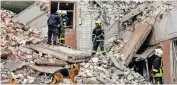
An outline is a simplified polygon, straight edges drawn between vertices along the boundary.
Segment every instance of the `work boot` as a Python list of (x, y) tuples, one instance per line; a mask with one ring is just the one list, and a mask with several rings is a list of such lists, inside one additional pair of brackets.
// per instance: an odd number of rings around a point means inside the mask
[(105, 57), (106, 53), (105, 52), (102, 53)]
[(91, 56), (93, 56), (97, 53), (92, 53)]
[(48, 45), (51, 45), (51, 42), (47, 42)]
[(53, 41), (53, 45), (57, 45), (56, 41)]

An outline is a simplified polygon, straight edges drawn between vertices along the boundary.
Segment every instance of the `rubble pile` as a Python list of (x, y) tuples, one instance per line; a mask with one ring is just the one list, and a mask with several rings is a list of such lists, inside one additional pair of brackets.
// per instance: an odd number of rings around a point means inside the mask
[[(16, 15), (12, 12), (7, 10), (1, 10), (1, 35), (0, 33), (1, 38), (0, 42), (1, 46), (1, 80), (7, 80), (6, 83), (8, 83), (10, 77), (12, 76), (16, 78), (20, 78), (20, 81), (24, 84), (38, 84), (49, 83), (51, 80), (50, 75), (55, 71), (61, 68), (66, 67), (64, 68), (70, 67), (70, 64), (67, 62), (81, 60), (86, 54), (79, 51), (74, 51), (68, 48), (64, 48), (55, 46), (49, 46), (45, 45), (45, 38), (41, 31), (36, 29), (32, 27), (29, 27), (22, 23), (14, 22), (10, 19)], [(77, 84), (149, 84), (139, 73), (137, 73), (132, 69), (130, 69), (125, 66), (125, 62), (126, 58), (120, 52), (126, 42), (122, 40), (119, 40), (115, 38), (112, 38), (106, 42), (105, 47), (108, 52), (106, 56), (99, 54), (93, 56), (89, 56), (90, 60), (86, 62), (75, 62), (81, 65), (81, 71), (76, 78)], [(100, 11), (100, 13), (107, 24), (113, 24), (114, 20), (121, 19), (125, 18), (123, 16), (133, 12), (130, 10), (138, 8), (140, 5), (147, 4), (151, 4), (154, 2), (137, 2), (129, 1), (131, 2), (117, 1), (102, 1), (101, 7), (91, 6), (92, 8)], [(144, 18), (149, 18), (155, 15), (162, 14), (168, 9), (171, 9), (175, 6), (171, 5), (169, 6), (165, 4), (164, 5), (160, 5), (154, 4), (156, 5), (152, 5), (144, 11), (138, 13), (138, 16), (133, 16), (123, 22), (124, 28), (131, 26), (135, 23), (140, 20), (144, 20)], [(62, 83), (65, 84), (71, 84), (70, 79), (64, 79)], [(48, 47), (48, 50), (44, 49)], [(72, 59), (73, 56), (76, 59)], [(67, 51), (71, 51), (70, 53)], [(82, 56), (79, 54), (83, 54)], [(91, 15), (94, 16), (96, 15)]]
[[(130, 17), (130, 19), (126, 19), (128, 20), (121, 18), (120, 17), (120, 21), (122, 22), (122, 27), (125, 29), (132, 27), (136, 24), (140, 22), (141, 21), (146, 21), (147, 19), (154, 18), (161, 19), (156, 17), (164, 16), (163, 15), (164, 13), (172, 9), (176, 6), (176, 2), (174, 1), (165, 2), (167, 1), (162, 2), (164, 1), (160, 2), (152, 1), (146, 1), (148, 2), (143, 2), (143, 4), (139, 5), (137, 5), (137, 8), (133, 8), (139, 10), (139, 12), (137, 12), (139, 14), (135, 14), (136, 12), (132, 11), (127, 14), (128, 15), (124, 17)], [(131, 14), (133, 15), (129, 15), (129, 13)], [(153, 22), (152, 24), (154, 24)]]
[[(95, 83), (100, 84), (134, 84), (146, 84), (150, 83), (148, 82), (138, 73), (137, 73), (131, 69), (125, 67), (125, 59), (124, 55), (122, 55), (119, 51), (124, 45), (125, 42), (124, 42), (120, 40), (116, 40), (116, 38), (113, 38), (109, 40), (111, 41), (109, 42), (114, 41), (112, 44), (111, 50), (107, 53), (107, 56), (99, 55), (99, 54), (93, 57), (89, 62), (85, 63), (81, 63), (81, 66), (83, 66), (79, 75), (78, 74), (78, 79), (82, 79), (82, 83), (87, 84), (91, 84)], [(117, 62), (117, 64), (116, 66), (114, 62)], [(84, 79), (87, 79), (87, 81), (84, 81)], [(114, 60), (111, 59), (114, 58)]]
[[(10, 11), (1, 9), (1, 27), (0, 31), (1, 31), (0, 37), (1, 37), (0, 43), (1, 47), (1, 80), (8, 79), (10, 78), (11, 74), (12, 71), (17, 70), (15, 71), (22, 70), (22, 69), (23, 65), (24, 66), (28, 64), (26, 62), (30, 63), (34, 63), (33, 59), (34, 60), (36, 58), (41, 58), (40, 54), (36, 52), (33, 51), (33, 50), (26, 47), (27, 46), (31, 44), (35, 44), (34, 45), (45, 41), (45, 38), (41, 35), (40, 31), (39, 31), (34, 28), (27, 27), (25, 24), (12, 21), (12, 17), (16, 15), (16, 14)], [(32, 84), (32, 80), (35, 80), (28, 75), (26, 77)], [(19, 73), (16, 73), (15, 76), (24, 77), (23, 74)], [(28, 73), (28, 70), (25, 71), (21, 71), (24, 73)], [(24, 67), (23, 69), (24, 70)]]
[[(144, 21), (157, 15), (160, 15), (169, 10), (173, 9), (176, 5), (176, 1), (168, 1), (170, 2), (164, 1), (159, 2), (153, 1), (103, 1), (99, 2), (91, 1), (89, 5), (90, 9), (93, 9), (101, 11), (97, 13), (100, 13), (98, 17), (99, 18), (103, 19), (105, 24), (108, 25), (113, 25), (115, 21), (120, 20), (121, 24), (121, 27), (125, 29), (129, 29), (128, 28), (133, 26), (137, 23), (144, 20)], [(134, 10), (137, 9), (137, 11), (131, 11)], [(128, 17), (130, 18), (127, 18)]]
[(138, 2), (134, 1), (103, 1), (95, 3), (95, 1), (90, 1), (90, 5), (88, 6), (92, 9), (95, 9), (100, 11), (100, 13), (99, 18), (103, 18), (106, 25), (112, 25), (116, 19), (117, 20), (120, 19), (120, 20), (122, 19), (124, 15), (128, 14), (132, 10), (143, 4), (151, 2), (149, 1), (136, 1)]
[(0, 11), (1, 13), (1, 19), (4, 23), (8, 23), (11, 18), (16, 14), (8, 10), (2, 10)]
[(0, 40), (1, 44), (2, 54), (0, 55), (5, 54), (2, 52), (7, 52), (8, 50), (8, 54), (6, 53), (7, 55), (11, 53), (12, 53), (11, 57), (16, 57), (25, 56), (29, 58), (31, 56), (28, 56), (33, 54), (33, 51), (25, 47), (26, 45), (33, 44), (37, 44), (44, 41), (45, 38), (41, 35), (40, 31), (39, 31), (34, 28), (27, 27), (26, 25), (22, 23), (14, 22), (11, 20), (11, 17), (14, 16), (14, 13), (11, 12), (6, 10), (1, 10), (1, 15), (4, 15), (5, 12), (6, 14), (7, 12), (8, 16), (6, 16), (5, 20), (9, 20), (7, 21), (1, 21), (1, 42)]
[[(50, 77), (49, 77), (52, 72), (50, 72), (42, 70), (42, 67), (50, 70), (52, 70), (47, 67), (48, 66), (52, 68), (52, 66), (59, 66), (54, 69), (54, 71), (59, 69), (60, 68), (65, 67), (69, 67), (70, 65), (64, 61), (60, 60), (53, 56), (48, 55), (44, 55), (44, 53), (38, 52), (35, 50), (30, 48), (31, 45), (35, 45), (39, 44), (44, 43), (45, 39), (43, 35), (37, 30), (35, 28), (29, 27), (22, 23), (14, 22), (10, 19), (16, 14), (11, 13), (10, 11), (2, 10), (1, 9), (1, 14), (6, 13), (10, 15), (6, 16), (5, 20), (8, 20), (8, 22), (1, 21), (1, 52), (1, 80), (4, 80), (0, 83), (8, 83), (9, 80), (11, 76), (16, 78), (20, 78), (20, 82), (24, 84), (30, 84), (49, 83), (50, 81)], [(122, 68), (120, 69), (115, 67), (111, 60), (109, 56), (111, 55), (108, 52), (108, 56), (97, 55), (92, 58), (86, 63), (80, 63), (81, 67), (81, 71), (77, 77), (76, 79), (79, 84), (88, 84), (111, 83), (109, 84), (116, 83), (125, 83), (127, 84), (146, 83), (142, 76), (140, 74), (136, 73), (125, 67), (123, 62), (119, 62)], [(62, 84), (67, 84), (71, 83), (69, 79), (64, 79)], [(113, 55), (110, 56), (117, 56), (116, 58), (118, 58), (119, 54), (113, 54)], [(113, 49), (112, 48), (110, 52), (117, 53)], [(61, 49), (67, 50), (66, 48), (59, 49), (63, 50)], [(71, 53), (75, 56), (77, 54)], [(117, 47), (119, 46), (115, 46), (113, 47)], [(121, 47), (122, 45), (119, 44)], [(79, 50), (78, 53), (80, 53)]]

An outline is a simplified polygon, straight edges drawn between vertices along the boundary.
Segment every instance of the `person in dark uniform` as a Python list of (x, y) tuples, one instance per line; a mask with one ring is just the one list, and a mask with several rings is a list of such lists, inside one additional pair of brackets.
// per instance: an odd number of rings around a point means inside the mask
[(161, 48), (157, 48), (159, 49), (155, 49), (155, 57), (154, 55), (155, 59), (153, 61), (152, 65), (152, 69), (150, 73), (153, 78), (154, 78), (155, 82), (155, 84), (163, 84), (162, 80), (163, 78), (162, 79), (163, 75), (163, 72), (162, 65), (163, 67), (162, 58), (161, 58), (163, 54), (163, 50), (162, 52)]
[(62, 19), (63, 27), (60, 29), (59, 34), (60, 34), (59, 37), (59, 41), (64, 44), (65, 42), (65, 31), (66, 27), (68, 24), (69, 20), (67, 16), (67, 12), (66, 11), (62, 11), (61, 15)]
[(98, 46), (100, 46), (101, 51), (103, 55), (106, 55), (106, 52), (104, 48), (104, 31), (101, 26), (101, 22), (100, 20), (96, 21), (96, 24), (95, 22), (96, 26), (93, 31), (92, 34), (92, 40), (93, 44), (92, 57), (95, 53), (96, 54)]
[(62, 19), (60, 15), (60, 12), (62, 11), (58, 10), (57, 12), (51, 15), (50, 16), (48, 20), (47, 19), (48, 29), (48, 40), (47, 44), (51, 45), (51, 38), (53, 34), (53, 44), (56, 45), (58, 36), (59, 35), (58, 31), (58, 27), (62, 27), (62, 23), (61, 19)]

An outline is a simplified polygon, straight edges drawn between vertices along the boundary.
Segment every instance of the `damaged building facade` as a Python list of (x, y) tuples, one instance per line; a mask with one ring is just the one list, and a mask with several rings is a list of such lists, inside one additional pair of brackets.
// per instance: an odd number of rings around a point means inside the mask
[[(177, 25), (174, 23), (177, 22), (177, 4), (175, 1), (173, 4), (164, 2), (142, 2), (108, 1), (100, 1), (96, 0), (92, 1), (83, 1), (61, 0), (54, 0), (56, 1), (44, 2), (36, 2), (18, 14), (14, 18), (13, 16), (13, 21), (22, 23), (33, 28), (38, 28), (35, 30), (43, 32), (46, 38), (47, 30), (47, 24), (46, 22), (50, 14), (55, 13), (58, 9), (67, 11), (70, 20), (69, 25), (66, 30), (65, 36), (65, 45), (77, 50), (91, 54), (92, 46), (92, 39), (91, 41), (92, 30), (94, 29), (96, 20), (101, 20), (103, 24), (102, 25), (103, 29), (105, 29), (105, 41), (108, 41), (114, 37), (114, 38), (119, 40), (123, 40), (123, 44), (120, 45), (121, 49), (114, 51), (116, 48), (111, 52), (107, 54), (113, 55), (117, 58), (110, 57), (114, 62), (114, 64), (117, 62), (114, 59), (119, 61), (119, 59), (125, 61), (125, 62), (120, 61), (119, 63), (124, 64), (128, 67), (134, 70), (142, 75), (146, 80), (150, 80), (149, 72), (151, 68), (153, 56), (155, 47), (158, 45), (162, 46), (164, 52), (163, 59), (163, 63), (164, 83), (177, 83)], [(126, 82), (135, 84), (139, 80), (136, 75), (134, 81), (132, 76), (137, 73), (131, 72), (131, 76), (127, 74), (128, 78), (123, 78), (121, 77), (110, 80), (115, 82), (122, 83)], [(94, 58), (94, 60), (84, 65), (84, 70), (87, 70), (88, 72), (85, 71), (81, 72), (82, 76), (91, 76), (95, 75), (93, 71), (88, 71), (86, 68), (92, 69), (95, 66), (89, 64), (93, 62), (98, 64), (99, 60), (100, 59)], [(100, 77), (107, 78), (111, 76), (122, 75), (122, 74), (109, 74), (109, 72), (104, 69), (100, 68), (96, 66), (97, 69), (104, 71), (107, 75)], [(41, 49), (37, 49), (34, 45), (31, 49), (39, 51)], [(104, 56), (102, 62), (104, 63), (108, 61)], [(105, 80), (100, 80), (103, 84), (109, 82)], [(40, 70), (39, 67), (31, 66), (30, 67)], [(51, 55), (60, 58), (62, 57), (55, 55)], [(115, 65), (118, 69), (120, 65)], [(144, 80), (142, 77), (139, 82)], [(51, 47), (49, 48), (56, 50), (55, 48)], [(64, 61), (68, 61), (68, 60), (64, 58)], [(98, 74), (103, 75), (103, 72)], [(46, 53), (43, 50), (42, 53)], [(69, 62), (73, 62), (71, 59)], [(115, 73), (120, 73), (116, 71)], [(127, 73), (125, 71), (124, 75)], [(42, 46), (38, 46), (42, 48)], [(32, 14), (30, 13), (35, 12)], [(57, 48), (58, 49), (62, 48)]]
[(171, 10), (169, 10), (160, 17), (159, 22), (158, 19), (154, 25), (154, 29), (153, 33), (154, 32), (151, 37), (150, 43), (151, 45), (159, 43), (163, 46), (164, 55), (163, 56), (163, 60), (164, 66), (163, 70), (164, 74), (164, 79), (166, 83), (177, 82), (177, 65), (176, 67), (177, 63), (177, 58), (176, 60), (177, 56), (176, 57), (177, 50), (176, 52), (177, 44), (177, 40), (176, 42), (177, 36), (177, 25), (173, 22), (176, 22), (177, 20), (176, 13), (177, 15), (177, 6), (175, 9)]
[[(138, 60), (138, 62), (142, 62), (143, 59), (137, 58), (138, 57), (144, 57), (144, 62), (143, 60), (144, 66), (138, 69), (143, 70), (142, 75), (148, 79), (149, 75), (148, 71), (149, 72), (152, 64), (149, 64), (151, 60), (151, 56), (153, 56), (153, 49), (154, 51), (156, 45), (158, 45), (162, 46), (164, 53), (163, 59), (164, 71), (164, 83), (176, 83), (177, 65), (176, 67), (177, 62), (175, 58), (176, 58), (176, 49), (177, 27), (175, 23), (177, 19), (176, 15), (177, 13), (176, 1), (173, 6), (171, 3), (167, 2), (168, 3), (162, 2), (163, 3), (156, 2), (140, 3), (136, 3), (130, 4), (130, 2), (125, 4), (124, 4), (120, 2), (116, 2), (120, 4), (118, 5), (115, 3), (110, 1), (108, 2), (97, 2), (99, 1), (91, 2), (86, 2), (82, 1), (77, 3), (79, 8), (78, 13), (79, 18), (77, 36), (77, 43), (78, 41), (77, 48), (80, 50), (88, 52), (91, 52), (92, 45), (91, 42), (91, 33), (95, 25), (94, 22), (99, 19), (102, 20), (103, 24), (103, 28), (106, 30), (105, 33), (106, 40), (117, 35), (117, 38), (123, 38), (123, 40), (128, 42), (125, 44), (131, 44), (129, 45), (125, 45), (125, 46), (121, 52), (126, 56), (127, 53), (127, 62), (131, 62), (135, 57), (135, 61)], [(131, 26), (131, 22), (130, 26), (126, 25), (127, 27), (123, 29), (122, 24), (122, 22), (125, 22), (129, 20), (128, 25), (130, 21), (131, 19), (133, 23)], [(147, 21), (147, 27), (146, 24), (135, 26), (142, 20)], [(127, 10), (126, 8), (127, 4), (129, 4), (131, 8)], [(131, 55), (128, 55), (127, 49), (130, 49), (130, 54)], [(133, 19), (136, 15), (137, 19), (138, 20), (133, 21)], [(135, 43), (134, 47), (132, 47), (132, 50), (130, 48), (133, 43)], [(122, 6), (121, 5), (126, 7), (124, 8), (120, 9), (118, 8)], [(156, 10), (156, 12), (152, 12), (152, 10)], [(148, 11), (153, 14), (148, 14)], [(138, 18), (137, 15), (142, 15)], [(140, 37), (136, 39), (135, 36), (136, 36)], [(149, 7), (149, 8), (151, 10), (145, 9)], [(141, 32), (142, 30), (142, 34), (137, 34)], [(131, 54), (132, 52), (136, 52), (133, 54)], [(161, 10), (163, 12), (158, 12)], [(140, 21), (138, 21), (139, 18)], [(133, 49), (136, 48), (136, 50)], [(125, 9), (126, 11), (123, 10)], [(88, 23), (83, 23), (86, 22)]]

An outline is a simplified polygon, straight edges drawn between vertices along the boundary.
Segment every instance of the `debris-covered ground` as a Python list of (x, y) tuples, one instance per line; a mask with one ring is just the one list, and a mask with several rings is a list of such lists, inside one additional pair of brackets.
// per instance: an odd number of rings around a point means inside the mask
[[(31, 27), (27, 27), (26, 25), (22, 23), (14, 22), (11, 20), (12, 18), (15, 14), (10, 11), (6, 10), (1, 10), (1, 35), (1, 41), (0, 39), (1, 47), (1, 83), (8, 83), (9, 80), (12, 75), (20, 78), (21, 82), (27, 84), (38, 84), (49, 83), (50, 79), (49, 77), (53, 71), (62, 68), (71, 66), (69, 65), (67, 60), (66, 62), (65, 59), (61, 60), (61, 56), (49, 55), (48, 53), (44, 53), (44, 51), (41, 52), (34, 49), (30, 48), (31, 45), (35, 46), (38, 44), (45, 44), (46, 38), (42, 35), (41, 31)], [(91, 59), (86, 62), (78, 63), (81, 67), (81, 71), (76, 78), (77, 83), (80, 84), (136, 84), (150, 84), (138, 73), (137, 73), (131, 69), (127, 68), (125, 65), (125, 60), (126, 58), (119, 52), (126, 42), (119, 40), (115, 38), (111, 38), (109, 42), (108, 40), (105, 45), (106, 47), (107, 52), (108, 52), (106, 56), (99, 54), (96, 55), (91, 57)], [(116, 17), (123, 18), (123, 15), (127, 14), (131, 12), (130, 10), (132, 10), (143, 4), (142, 2), (136, 2), (130, 3), (126, 2), (122, 3), (118, 2), (114, 3), (109, 3), (105, 2), (102, 8), (105, 9), (103, 8), (110, 9), (106, 11), (110, 11), (111, 7), (108, 5), (115, 4), (118, 6), (116, 8), (122, 7), (124, 9), (120, 9), (120, 15)], [(131, 18), (127, 20), (126, 19), (122, 19), (126, 21), (122, 24), (125, 25), (125, 29), (128, 23), (132, 22), (136, 22)], [(65, 84), (71, 84), (70, 79), (64, 79), (62, 83)], [(104, 16), (104, 13), (111, 13), (109, 12), (103, 12), (107, 10), (102, 10)], [(166, 8), (162, 6), (163, 10), (167, 10), (167, 6)], [(58, 53), (61, 54), (67, 57), (67, 54)], [(148, 15), (146, 16), (142, 16), (145, 17), (151, 16), (153, 15)], [(155, 9), (157, 10), (162, 11), (157, 8)], [(147, 11), (143, 11), (145, 12), (152, 13)], [(77, 52), (81, 55), (82, 53)], [(56, 53), (56, 52), (51, 51), (51, 52)], [(153, 3), (151, 2), (146, 2), (149, 3)], [(146, 14), (148, 13), (144, 13), (142, 14)], [(154, 9), (153, 7), (150, 8)], [(131, 24), (128, 25), (132, 25), (132, 23)], [(13, 71), (14, 75), (12, 73)], [(108, 15), (110, 14), (105, 14)], [(140, 18), (143, 19), (145, 18)]]
[[(50, 79), (49, 77), (50, 73), (46, 73), (36, 70), (30, 66), (35, 64), (39, 62), (39, 60), (49, 60), (56, 61), (58, 60), (56, 63), (59, 63), (58, 66), (63, 66), (68, 67), (67, 63), (63, 61), (61, 61), (49, 55), (43, 55), (43, 54), (32, 49), (28, 48), (28, 46), (32, 44), (34, 45), (45, 42), (45, 38), (40, 34), (40, 31), (36, 30), (34, 29), (36, 28), (31, 28), (26, 26), (22, 23), (15, 22), (11, 21), (12, 16), (16, 15), (15, 14), (9, 11), (5, 10), (1, 10), (3, 17), (1, 17), (5, 20), (1, 22), (1, 74), (1, 78), (2, 82), (0, 83), (7, 83), (12, 75), (11, 72), (14, 72), (14, 75), (20, 77), (24, 80), (21, 82), (30, 84), (31, 83), (37, 84), (42, 83), (49, 83)], [(133, 84), (140, 83), (147, 83), (140, 74), (134, 72), (127, 68), (123, 64), (119, 64), (122, 66), (121, 69), (116, 68), (109, 57), (110, 56), (119, 56), (119, 55), (113, 53), (116, 53), (116, 49), (112, 49), (113, 54), (112, 54), (108, 53), (109, 56), (96, 55), (90, 60), (86, 63), (80, 63), (81, 67), (81, 71), (78, 76), (77, 78), (77, 82), (81, 84), (100, 83), (135, 83)], [(63, 83), (71, 83), (69, 79), (65, 79)], [(8, 16), (4, 16), (5, 14)], [(58, 67), (58, 69), (60, 68), (62, 67)]]

